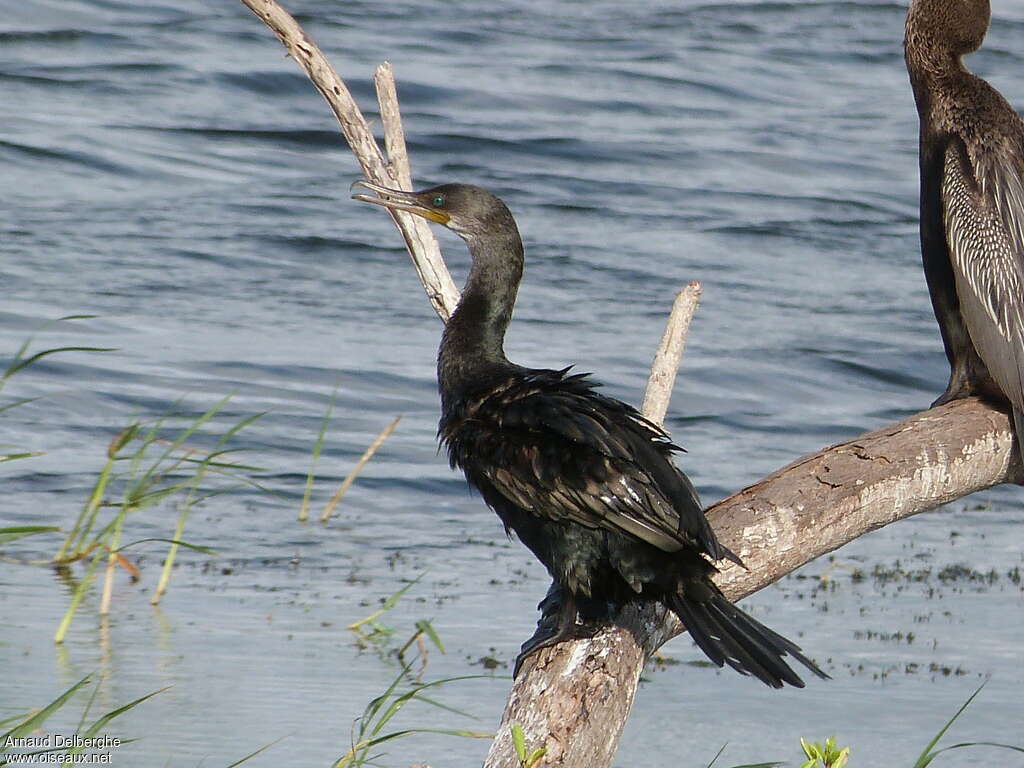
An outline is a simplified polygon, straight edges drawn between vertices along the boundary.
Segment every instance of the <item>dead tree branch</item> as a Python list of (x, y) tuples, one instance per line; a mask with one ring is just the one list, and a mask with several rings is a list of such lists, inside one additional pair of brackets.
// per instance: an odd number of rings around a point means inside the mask
[(663, 423), (674, 387), (677, 372), (681, 361), (690, 324), (700, 299), (702, 288), (700, 282), (692, 281), (682, 290), (677, 293), (661, 342), (653, 360), (641, 411), (649, 419), (659, 425)]
[[(721, 541), (742, 557), (750, 570), (726, 565), (717, 581), (729, 599), (737, 600), (768, 585), (803, 564), (879, 527), (1000, 483), (1024, 481), (1007, 414), (971, 398), (930, 410), (803, 458), (713, 506), (707, 513)], [(521, 725), (530, 748), (545, 746), (544, 768), (606, 768), (613, 758), (646, 658), (682, 629), (674, 616), (658, 606), (627, 606), (611, 625), (592, 638), (547, 648), (528, 659), (514, 685), (500, 726), (484, 768), (520, 768), (511, 743), (510, 725)], [(389, 66), (377, 79), (390, 160), (395, 169), (390, 169), (346, 87), (323, 55), (294, 20), (273, 0), (241, 0), (277, 35), (332, 108), (369, 181), (407, 189), (408, 172)], [(445, 321), (457, 303), (458, 294), (425, 221), (398, 213), (396, 221), (435, 309)], [(672, 386), (669, 380), (644, 408), (655, 417), (654, 401), (666, 404)], [(675, 346), (681, 356), (683, 329)]]

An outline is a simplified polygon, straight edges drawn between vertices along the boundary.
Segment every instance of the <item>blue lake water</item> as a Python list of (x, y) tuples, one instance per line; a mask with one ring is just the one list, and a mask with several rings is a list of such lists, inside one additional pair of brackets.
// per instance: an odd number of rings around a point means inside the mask
[[(3, 446), (45, 453), (1, 465), (0, 525), (72, 525), (103, 465), (109, 440), (130, 422), (180, 412), (184, 423), (234, 393), (197, 442), (208, 449), (239, 419), (267, 412), (229, 442), (265, 488), (235, 487), (195, 508), (184, 537), (219, 554), (183, 551), (162, 606), (149, 606), (166, 545), (149, 542), (127, 551), (143, 572), (138, 585), (119, 574), (108, 623), (98, 618), (99, 589), (90, 591), (62, 648), (50, 641), (69, 600), (69, 584), (37, 561), (53, 557), (61, 537), (40, 535), (3, 547), (0, 563), (0, 720), (46, 703), (88, 673), (99, 683), (93, 716), (170, 685), (104, 730), (132, 742), (112, 753), (116, 766), (226, 766), (276, 738), (284, 739), (246, 766), (326, 766), (349, 747), (353, 722), (397, 674), (395, 661), (360, 648), (346, 626), (422, 574), (385, 621), (401, 646), (417, 619), (430, 619), (448, 653), (431, 652), (425, 678), (481, 674), (436, 690), (436, 698), (479, 719), (411, 705), (394, 726), (493, 729), (507, 695), (507, 667), (488, 672), (479, 658), (509, 662), (532, 628), (547, 576), (436, 453), (434, 359), (440, 328), (386, 214), (348, 199), (358, 171), (328, 108), (269, 31), (239, 3), (38, 0), (5, 8), (0, 25), (0, 174), (0, 357), (8, 360), (33, 332), (37, 349), (66, 345), (114, 348), (49, 356), (9, 380), (0, 402), (36, 398), (0, 414)], [(917, 230), (917, 120), (901, 54), (904, 5), (885, 2), (539, 2), (305, 2), (288, 3), (372, 116), (372, 69), (385, 58), (395, 66), (416, 182), (466, 181), (489, 187), (509, 202), (527, 242), (527, 273), (506, 351), (519, 363), (595, 371), (612, 395), (637, 403), (673, 292), (692, 279), (705, 285), (667, 423), (688, 452), (681, 461), (708, 503), (745, 486), (796, 457), (923, 409), (945, 386), (947, 368), (920, 267)], [(1021, 741), (1024, 719), (1019, 648), (1024, 619), (1020, 488), (998, 488), (866, 536), (744, 602), (764, 622), (797, 640), (835, 679), (777, 693), (736, 675), (685, 663), (703, 658), (685, 636), (662, 649), (675, 662), (647, 674), (615, 765), (706, 765), (725, 742), (721, 765), (799, 758), (799, 738), (838, 737), (860, 765), (906, 766), (983, 680), (989, 684), (948, 736), (949, 741)], [(1017, 105), (1024, 105), (1024, 2), (996, 0), (990, 36), (969, 64)], [(327, 526), (295, 521), (314, 444), (332, 397), (335, 409), (316, 473), (315, 515), (374, 437), (398, 413), (403, 421), (356, 482)], [(479, 765), (487, 742), (423, 734), (387, 744), (384, 765)], [(176, 500), (129, 517), (124, 541), (173, 535)], [(934, 765), (961, 767), (1004, 756), (983, 749), (947, 752)], [(46, 725), (53, 732), (72, 732), (88, 697), (82, 694)], [(445, 232), (441, 241), (458, 280), (468, 263), (462, 242)], [(46, 326), (66, 314), (94, 317)]]

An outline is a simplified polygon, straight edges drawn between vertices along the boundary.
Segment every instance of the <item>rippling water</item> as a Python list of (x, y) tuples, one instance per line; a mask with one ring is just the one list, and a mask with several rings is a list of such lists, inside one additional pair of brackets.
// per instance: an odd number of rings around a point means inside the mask
[[(48, 569), (20, 563), (53, 555), (57, 537), (23, 539), (0, 565), (0, 719), (45, 702), (88, 672), (103, 680), (96, 711), (172, 686), (119, 721), (112, 734), (139, 739), (113, 756), (122, 766), (227, 765), (273, 738), (287, 738), (249, 765), (326, 765), (348, 747), (352, 722), (392, 678), (395, 666), (357, 649), (345, 628), (412, 577), (427, 573), (387, 621), (404, 632), (418, 618), (432, 618), (449, 651), (430, 655), (431, 677), (472, 673), (482, 655), (508, 662), (530, 630), (546, 576), (435, 453), (434, 355), (440, 329), (386, 215), (348, 200), (357, 169), (325, 104), (271, 34), (239, 3), (40, 0), (7, 8), (0, 26), (0, 165), (2, 169), (0, 354), (8, 358), (35, 331), (38, 346), (102, 346), (116, 351), (52, 356), (11, 379), (3, 397), (38, 399), (2, 414), (3, 443), (46, 454), (3, 465), (2, 524), (70, 524), (89, 492), (112, 436), (134, 418), (154, 418), (175, 407), (193, 419), (229, 392), (235, 394), (213, 429), (268, 411), (234, 441), (276, 497), (246, 487), (207, 501), (190, 519), (186, 537), (221, 554), (185, 553), (160, 611), (147, 604), (164, 548), (141, 547), (143, 582), (118, 584), (109, 629), (100, 627), (95, 594), (87, 599), (63, 649), (49, 644), (69, 594)], [(920, 268), (916, 224), (916, 118), (900, 52), (904, 6), (883, 2), (622, 3), (459, 0), (443, 3), (307, 1), (288, 4), (371, 113), (373, 67), (385, 58), (395, 65), (417, 182), (468, 181), (492, 188), (511, 205), (526, 239), (528, 268), (507, 350), (517, 362), (595, 370), (612, 394), (636, 403), (673, 291), (694, 278), (706, 287), (669, 417), (688, 472), (711, 502), (796, 457), (924, 408), (945, 384), (946, 366)], [(728, 741), (723, 764), (797, 757), (796, 740), (836, 734), (862, 765), (906, 765), (983, 678), (990, 681), (951, 739), (1005, 741), (1022, 730), (1021, 611), (1019, 489), (998, 489), (865, 537), (747, 602), (758, 616), (800, 642), (836, 679), (798, 691), (772, 692), (738, 676), (682, 665), (651, 673), (627, 728), (617, 766), (704, 764)], [(315, 506), (322, 505), (376, 433), (399, 412), (405, 417), (325, 528), (294, 522), (313, 444), (335, 389), (335, 415), (320, 463)], [(997, 2), (993, 29), (971, 65), (1016, 104), (1024, 104), (1024, 2)], [(411, 710), (399, 725), (493, 728), (509, 683), (497, 677), (454, 684), (437, 697), (481, 719)], [(391, 745), (388, 764), (473, 765), (481, 760), (486, 743), (424, 736)], [(130, 520), (131, 537), (170, 536), (177, 508), (169, 505)], [(468, 261), (460, 241), (441, 237), (459, 277)], [(701, 658), (684, 637), (664, 650), (679, 662)], [(945, 754), (938, 765), (977, 764), (966, 750)], [(50, 724), (68, 732), (80, 711), (73, 707)], [(70, 313), (95, 317), (37, 329)], [(808, 578), (829, 570), (829, 587)]]

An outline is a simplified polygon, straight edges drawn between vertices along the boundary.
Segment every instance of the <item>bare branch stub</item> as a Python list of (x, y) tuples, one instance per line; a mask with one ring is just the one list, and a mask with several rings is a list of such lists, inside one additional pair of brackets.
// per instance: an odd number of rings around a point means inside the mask
[(700, 282), (693, 281), (677, 294), (661, 341), (653, 362), (641, 410), (646, 417), (659, 425), (663, 423), (674, 387), (677, 372), (681, 361), (690, 324), (699, 302), (702, 291)]
[(411, 191), (412, 187), (410, 163), (408, 157), (404, 131), (398, 104), (397, 89), (392, 66), (386, 61), (375, 70), (374, 80), (384, 131), (385, 145), (389, 166), (401, 189)]
[[(444, 322), (452, 315), (459, 300), (459, 294), (443, 260), (439, 247), (427, 222), (420, 217), (403, 214), (412, 227), (407, 245), (420, 278), (436, 311)], [(396, 188), (412, 191), (411, 169), (408, 157), (392, 66), (386, 62), (376, 69), (374, 79), (383, 126), (389, 168), (396, 180)]]

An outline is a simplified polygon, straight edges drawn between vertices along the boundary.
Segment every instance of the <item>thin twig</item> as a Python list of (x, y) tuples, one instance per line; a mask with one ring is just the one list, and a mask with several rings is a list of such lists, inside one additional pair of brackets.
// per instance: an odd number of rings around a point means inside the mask
[(392, 174), (397, 180), (399, 189), (412, 190), (411, 169), (407, 152), (404, 130), (401, 119), (393, 70), (390, 62), (384, 62), (375, 71), (374, 81), (381, 114), (388, 165)]
[(326, 523), (329, 519), (335, 508), (354, 481), (359, 473), (397, 426), (402, 417), (399, 415), (383, 430), (365, 451), (333, 497), (326, 506), (319, 519), (321, 523)]
[(677, 294), (660, 344), (653, 361), (643, 402), (642, 413), (653, 422), (659, 425), (663, 423), (672, 394), (677, 373), (682, 357), (691, 320), (698, 305), (702, 291), (701, 283), (693, 281)]

